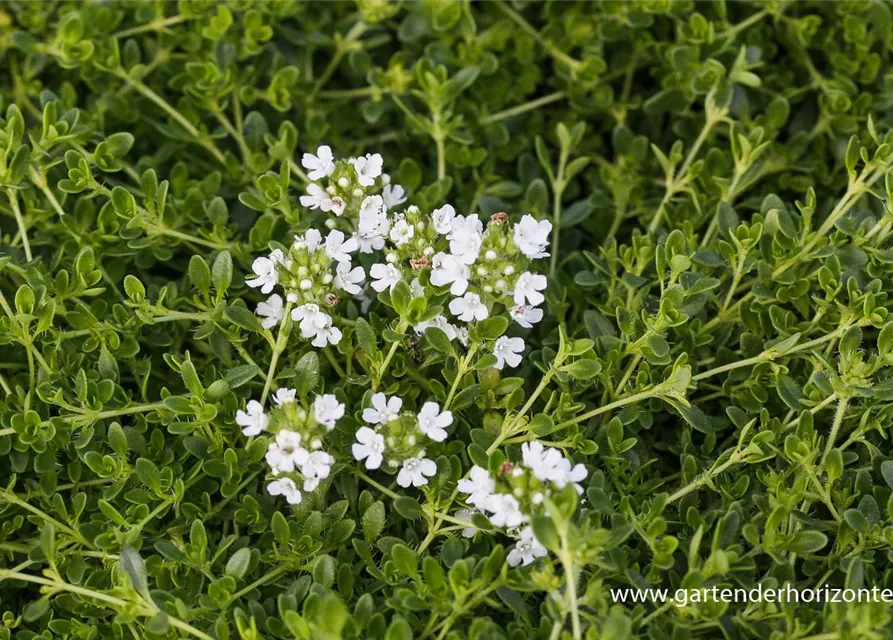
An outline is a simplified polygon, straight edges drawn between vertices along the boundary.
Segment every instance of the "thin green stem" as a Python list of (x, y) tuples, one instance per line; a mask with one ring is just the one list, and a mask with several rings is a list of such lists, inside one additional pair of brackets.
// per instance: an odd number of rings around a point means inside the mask
[(444, 403), (444, 410), (448, 409), (452, 402), (455, 396), (462, 379), (468, 371), (471, 359), (474, 355), (479, 345), (478, 343), (473, 343), (466, 354), (458, 363), (457, 373), (449, 391), (446, 399)]
[(582, 67), (583, 63), (560, 50), (557, 46), (547, 40), (529, 23), (519, 14), (512, 9), (506, 4), (500, 0), (494, 3), (498, 8), (516, 23), (519, 27), (530, 35), (554, 58), (560, 61), (575, 71), (579, 71)]
[(640, 401), (659, 396), (660, 394), (660, 387), (654, 387), (644, 391), (619, 399), (611, 403), (604, 405), (567, 421), (561, 423), (555, 427), (554, 431), (559, 431), (564, 428), (590, 419), (597, 416)]
[(559, 164), (557, 174), (552, 184), (553, 192), (552, 214), (553, 222), (553, 227), (550, 266), (550, 275), (553, 279), (557, 270), (559, 254), (560, 232), (562, 208), (562, 198), (563, 192), (566, 186), (565, 177), (565, 170), (568, 158), (568, 150), (563, 148), (559, 157)]
[(259, 587), (273, 580), (291, 569), (290, 565), (284, 564), (273, 569), (263, 576), (232, 595), (231, 600), (237, 600), (254, 589)]
[(849, 401), (849, 397), (844, 395), (840, 397), (831, 430), (829, 434), (821, 461), (821, 464), (824, 464), (827, 457), (833, 448), (837, 435), (845, 417), (846, 411)]
[[(101, 592), (55, 580), (8, 570), (0, 569), (0, 577), (29, 582), (52, 588), (58, 591), (65, 591), (103, 602), (110, 605), (119, 611), (131, 605), (129, 601)], [(171, 625), (202, 640), (213, 640), (213, 638), (189, 624), (168, 614), (168, 619)], [(139, 610), (139, 615), (149, 617), (156, 614), (158, 610), (153, 603), (144, 603)]]
[[(372, 384), (373, 391), (376, 391), (379, 387), (387, 371), (391, 361), (402, 341), (402, 339), (393, 342), (386, 356), (374, 377)], [(400, 334), (404, 333), (408, 327), (408, 323), (404, 320), (401, 320), (398, 325), (396, 332)]]
[(7, 188), (7, 195), (17, 223), (22, 241), (27, 261), (31, 262), (33, 258), (30, 245), (27, 234), (27, 228), (23, 219), (15, 189)]
[(486, 126), (502, 120), (516, 116), (563, 99), (568, 95), (563, 91), (558, 91), (527, 102), (517, 106), (483, 117), (479, 119), (479, 124)]
[(225, 165), (226, 161), (225, 156), (212, 141), (202, 134), (192, 123), (160, 96), (140, 80), (132, 77), (122, 69), (117, 69), (110, 72), (131, 86), (139, 93), (157, 105), (190, 134), (203, 147), (213, 155), (218, 162)]
[(260, 404), (264, 405), (274, 379), (277, 365), (280, 355), (284, 349), (290, 332), (291, 322), (291, 313), (292, 302), (287, 302), (283, 315), (283, 319), (281, 324), (273, 351), (263, 391), (260, 400)]
[[(162, 402), (137, 405), (128, 407), (98, 412), (87, 412), (75, 415), (59, 416), (59, 418), (73, 422), (82, 421), (89, 423), (105, 419), (126, 415), (149, 412), (163, 408), (165, 404)], [(50, 420), (41, 422), (43, 426), (47, 426)]]
[(393, 499), (396, 499), (400, 497), (397, 493), (373, 479), (365, 473), (359, 470), (355, 470), (354, 472), (356, 476), (371, 486), (377, 489), (384, 494)]
[(714, 368), (702, 373), (693, 376), (692, 381), (700, 381), (721, 373), (743, 367), (757, 364), (761, 362), (771, 361), (783, 356), (807, 350), (840, 337), (849, 326), (842, 326), (833, 332), (816, 339), (803, 343), (781, 352), (775, 350), (771, 348), (753, 357), (730, 363)]
[(160, 30), (187, 21), (189, 18), (183, 15), (178, 15), (160, 20), (155, 20), (148, 23), (113, 33), (110, 37), (118, 39), (129, 37), (147, 32)]
[(353, 43), (360, 38), (366, 29), (366, 24), (362, 21), (358, 21), (351, 29), (341, 40), (336, 40), (336, 50), (329, 63), (317, 81), (310, 95), (311, 97), (315, 96), (328, 81), (334, 73), (340, 64), (343, 58), (353, 47)]

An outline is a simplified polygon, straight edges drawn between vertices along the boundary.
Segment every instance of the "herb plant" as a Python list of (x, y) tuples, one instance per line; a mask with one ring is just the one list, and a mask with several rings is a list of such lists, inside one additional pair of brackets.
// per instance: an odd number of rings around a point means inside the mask
[(758, 638), (816, 640), (889, 638), (893, 630), (890, 603), (618, 600), (616, 589), (893, 589), (893, 457), (886, 435), (893, 416), (893, 249), (893, 71), (893, 14), (889, 2), (549, 2), (431, 0), (420, 2), (38, 2), (11, 0), (0, 12), (0, 640), (125, 638), (474, 639)]

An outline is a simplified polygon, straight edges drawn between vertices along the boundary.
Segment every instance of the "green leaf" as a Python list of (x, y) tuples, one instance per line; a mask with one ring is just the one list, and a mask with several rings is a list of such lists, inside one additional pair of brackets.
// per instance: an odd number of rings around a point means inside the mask
[(302, 398), (307, 398), (309, 393), (316, 388), (319, 383), (320, 377), (320, 368), (319, 359), (316, 351), (308, 351), (299, 360), (295, 366), (295, 377), (294, 382), (295, 386)]
[(251, 558), (251, 550), (248, 548), (241, 548), (234, 553), (227, 561), (224, 574), (240, 580), (244, 576), (248, 569)]
[(142, 559), (137, 551), (129, 546), (125, 545), (121, 550), (120, 555), (120, 561), (121, 567), (129, 577), (132, 585), (144, 597), (149, 598), (148, 580), (145, 566)]
[(562, 366), (560, 370), (570, 374), (576, 379), (581, 380), (588, 380), (597, 376), (602, 370), (602, 366), (599, 361), (592, 359), (581, 359), (567, 365)]
[(363, 514), (361, 521), (365, 539), (367, 543), (371, 543), (375, 541), (384, 529), (385, 521), (385, 508), (382, 502), (378, 501), (370, 505)]
[(232, 281), (233, 273), (233, 265), (232, 258), (228, 250), (222, 250), (217, 256), (214, 261), (211, 271), (211, 278), (219, 299), (223, 297), (227, 291)]

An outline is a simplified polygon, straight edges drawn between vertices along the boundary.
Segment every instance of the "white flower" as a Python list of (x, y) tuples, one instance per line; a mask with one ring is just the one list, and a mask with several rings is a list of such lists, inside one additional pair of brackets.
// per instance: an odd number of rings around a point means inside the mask
[(270, 495), (275, 496), (283, 495), (289, 504), (296, 505), (301, 502), (302, 496), (295, 483), (291, 478), (281, 478), (270, 482), (267, 486), (267, 491)]
[(410, 289), (413, 297), (419, 297), (425, 295), (425, 290), (420, 281), (419, 278), (413, 278), (410, 284)]
[(525, 305), (517, 305), (509, 310), (511, 317), (521, 326), (525, 328), (531, 328), (535, 324), (541, 321), (543, 317), (543, 310), (537, 307)]
[(532, 215), (524, 215), (519, 223), (514, 226), (514, 240), (520, 251), (529, 259), (545, 258), (551, 254), (544, 252), (549, 243), (549, 236), (552, 230), (552, 224), (549, 220), (537, 221)]
[[(331, 207), (331, 211), (337, 216), (341, 216), (346, 208), (346, 204), (341, 197), (336, 196), (331, 199), (330, 205)], [(323, 209), (324, 212), (327, 209)]]
[(474, 320), (485, 320), (489, 315), (489, 311), (487, 307), (481, 300), (478, 294), (468, 292), (461, 298), (456, 298), (451, 301), (449, 305), (450, 312), (464, 322), (470, 322)]
[(458, 485), (458, 490), (469, 495), (466, 502), (480, 508), (484, 506), (495, 489), (495, 483), (487, 469), (474, 465), (470, 470), (468, 478), (459, 480)]
[(365, 459), (365, 467), (368, 469), (378, 469), (382, 463), (385, 446), (384, 437), (380, 434), (369, 428), (364, 426), (357, 430), (356, 435), (357, 443), (352, 444), (352, 454), (357, 461), (361, 461)]
[(331, 467), (334, 463), (334, 458), (327, 453), (320, 451), (315, 451), (309, 454), (306, 461), (302, 464), (300, 470), (305, 480), (303, 487), (304, 491), (313, 491), (318, 485), (320, 480), (327, 478), (330, 473)]
[(269, 294), (278, 282), (278, 272), (277, 265), (283, 261), (284, 257), (281, 250), (277, 249), (270, 253), (270, 257), (260, 257), (254, 260), (252, 264), (252, 269), (256, 277), (250, 280), (245, 279), (247, 285), (254, 288), (261, 287), (261, 292), (265, 294)]
[(301, 205), (312, 209), (320, 209), (325, 212), (333, 210), (333, 201), (329, 196), (320, 186), (315, 183), (309, 183), (306, 189), (307, 193), (299, 198)]
[(269, 420), (268, 416), (264, 413), (262, 405), (257, 400), (252, 400), (248, 402), (246, 407), (247, 411), (238, 410), (235, 417), (235, 421), (242, 429), (243, 435), (248, 436), (254, 436), (266, 430)]
[(414, 227), (408, 223), (405, 219), (399, 219), (393, 226), (390, 231), (389, 236), (391, 240), (396, 246), (400, 246), (410, 241), (414, 235), (415, 231)]
[(433, 257), (432, 264), (433, 267), (430, 276), (430, 282), (436, 286), (443, 286), (450, 284), (450, 292), (455, 296), (459, 296), (465, 293), (469, 283), (470, 271), (470, 267), (462, 262), (455, 256), (440, 252)]
[(308, 153), (304, 153), (302, 159), (302, 166), (311, 171), (306, 175), (311, 180), (318, 180), (324, 177), (331, 176), (335, 168), (334, 157), (329, 146), (324, 145), (317, 148), (316, 155)]
[(331, 230), (327, 236), (325, 242), (325, 251), (328, 256), (334, 260), (341, 262), (350, 260), (350, 253), (357, 251), (358, 245), (356, 238), (350, 238), (346, 240), (343, 232), (339, 230)]
[(326, 319), (325, 324), (317, 330), (315, 337), (310, 343), (317, 348), (324, 348), (328, 344), (337, 345), (343, 337), (342, 332), (338, 328), (333, 326), (331, 317), (324, 314)]
[(359, 284), (365, 280), (365, 272), (361, 266), (353, 268), (350, 260), (346, 261), (338, 262), (334, 282), (335, 287), (353, 295), (358, 295), (361, 291)]
[(490, 521), (494, 526), (511, 528), (519, 526), (529, 519), (526, 515), (521, 512), (518, 500), (513, 496), (509, 494), (491, 494), (482, 507), (491, 512)]
[(441, 330), (446, 334), (447, 338), (451, 341), (455, 339), (459, 336), (459, 329), (454, 325), (450, 324), (447, 318), (441, 314), (432, 319), (415, 325), (414, 329), (417, 334), (423, 334), (428, 327), (435, 327)]
[(389, 399), (384, 393), (378, 392), (372, 396), (371, 401), (372, 407), (365, 408), (362, 415), (363, 420), (371, 424), (384, 424), (390, 421), (397, 419), (403, 403), (402, 399), (396, 396)]
[(479, 511), (475, 509), (462, 508), (455, 512), (454, 517), (461, 522), (471, 525), (462, 529), (461, 534), (466, 538), (471, 538), (475, 536), (478, 530), (472, 523), (472, 516)]
[(331, 429), (334, 427), (336, 422), (344, 416), (345, 412), (345, 405), (337, 400), (336, 396), (331, 394), (325, 394), (316, 396), (313, 405), (314, 416), (317, 423), (322, 424)]
[(364, 253), (370, 253), (374, 250), (379, 250), (383, 248), (386, 236), (390, 228), (390, 222), (387, 216), (387, 212), (382, 196), (374, 195), (364, 199), (361, 205), (359, 213), (357, 238), (360, 251)]
[(528, 272), (524, 272), (518, 278), (515, 284), (513, 295), (514, 301), (516, 305), (523, 305), (527, 302), (533, 305), (538, 305), (543, 302), (545, 298), (541, 291), (547, 288), (548, 282), (546, 276), (539, 274), (535, 274)]
[(405, 202), (406, 202), (405, 191), (401, 185), (392, 185), (386, 184), (383, 189), (381, 194), (386, 207), (391, 209)]
[(284, 428), (276, 434), (275, 442), (270, 443), (266, 456), (266, 462), (277, 472), (293, 472), (295, 468), (305, 463), (309, 457), (309, 453), (301, 447), (301, 434)]
[(493, 367), (501, 371), (506, 363), (511, 368), (517, 367), (520, 363), (522, 359), (521, 353), (524, 351), (525, 345), (523, 339), (517, 337), (511, 338), (505, 336), (501, 336), (495, 341), (493, 349), (493, 355), (497, 358), (497, 362)]
[(397, 476), (397, 484), (405, 489), (411, 485), (417, 487), (423, 486), (428, 484), (427, 477), (431, 477), (438, 471), (435, 462), (429, 459), (412, 457), (405, 460)]
[(456, 215), (454, 208), (448, 204), (440, 208), (434, 210), (431, 215), (433, 227), (439, 234), (444, 235), (449, 234), (452, 228), (452, 223)]
[(558, 449), (545, 447), (541, 442), (534, 441), (527, 443), (523, 443), (521, 447), (523, 464), (530, 469), (531, 473), (539, 480), (556, 482), (563, 486), (567, 479), (567, 475), (570, 470), (570, 464)]
[(394, 286), (401, 280), (402, 276), (401, 270), (392, 264), (379, 263), (374, 265), (370, 269), (370, 275), (374, 280), (371, 284), (372, 288), (377, 292), (381, 292), (387, 289), (393, 290)]
[(483, 226), (476, 213), (465, 216), (456, 216), (451, 223), (451, 229), (447, 237), (450, 241), (450, 252), (466, 264), (473, 264), (477, 259), (482, 243)]
[(310, 338), (315, 337), (320, 330), (330, 323), (331, 319), (326, 313), (321, 311), (318, 305), (312, 303), (308, 303), (294, 308), (291, 313), (292, 320), (299, 323), (300, 329), (304, 338)]
[(516, 545), (507, 555), (507, 560), (510, 566), (514, 567), (520, 564), (526, 566), (532, 563), (538, 558), (546, 556), (548, 551), (536, 538), (531, 527), (528, 526), (520, 531), (519, 539)]
[(383, 160), (381, 154), (369, 154), (356, 158), (351, 158), (350, 161), (356, 172), (359, 184), (365, 187), (373, 186), (376, 178), (380, 176), (382, 171)]
[(447, 436), (446, 427), (451, 425), (453, 421), (453, 417), (451, 412), (447, 410), (441, 412), (438, 404), (434, 402), (425, 402), (417, 416), (419, 430), (430, 439), (436, 442), (443, 442)]
[(322, 244), (322, 235), (318, 230), (311, 228), (306, 231), (304, 235), (300, 236), (298, 235), (294, 236), (293, 249), (307, 248), (309, 252), (314, 252)]
[(296, 398), (297, 393), (296, 389), (281, 388), (276, 391), (273, 397), (273, 400), (277, 406), (281, 406), (287, 403), (294, 402)]
[(583, 488), (580, 483), (587, 477), (588, 473), (586, 467), (582, 464), (578, 464), (572, 467), (570, 460), (563, 456), (549, 468), (550, 478), (559, 488), (563, 488), (569, 483), (573, 485), (579, 494), (583, 494)]
[(284, 314), (283, 299), (277, 294), (273, 294), (265, 301), (258, 303), (256, 310), (256, 314), (263, 319), (260, 325), (265, 329), (269, 329), (277, 325), (282, 319)]

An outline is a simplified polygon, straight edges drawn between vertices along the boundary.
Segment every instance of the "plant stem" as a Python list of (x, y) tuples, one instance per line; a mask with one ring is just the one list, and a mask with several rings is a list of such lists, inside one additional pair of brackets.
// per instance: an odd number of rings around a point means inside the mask
[(362, 35), (366, 28), (366, 24), (362, 21), (358, 21), (351, 29), (341, 41), (336, 40), (336, 50), (329, 63), (315, 85), (310, 95), (311, 97), (315, 96), (330, 78), (337, 68), (343, 58), (350, 50), (354, 42)]
[(468, 371), (468, 366), (479, 345), (477, 343), (473, 343), (464, 357), (458, 363), (457, 373), (449, 391), (443, 407), (444, 410), (448, 409), (458, 389), (458, 386), (464, 376)]
[(269, 393), (275, 374), (276, 369), (280, 355), (284, 349), (286, 344), (291, 324), (291, 312), (292, 303), (287, 301), (283, 314), (283, 319), (279, 329), (264, 387), (259, 404), (264, 405), (266, 399)]
[(481, 125), (488, 125), (538, 108), (565, 98), (567, 94), (563, 91), (558, 91), (547, 95), (508, 109), (480, 118), (478, 122)]
[[(0, 569), (0, 577), (30, 582), (58, 590), (65, 591), (103, 602), (113, 606), (116, 610), (120, 611), (127, 607), (131, 602), (105, 593), (59, 581), (8, 570)], [(167, 614), (170, 625), (203, 640), (213, 640), (213, 638), (189, 624), (177, 618)], [(159, 609), (152, 604), (145, 603), (139, 610), (139, 615), (146, 617), (154, 616)]]
[(559, 158), (559, 164), (557, 174), (552, 184), (553, 192), (552, 214), (553, 220), (553, 228), (551, 253), (550, 268), (550, 277), (554, 279), (558, 264), (563, 191), (566, 185), (565, 180), (565, 170), (567, 162), (569, 150), (562, 148)]
[(646, 390), (620, 399), (592, 410), (586, 413), (564, 422), (556, 426), (554, 431), (558, 431), (569, 426), (585, 421), (602, 414), (642, 400), (648, 399), (659, 395), (659, 387), (653, 387)]
[(741, 458), (740, 453), (736, 450), (725, 463), (715, 469), (711, 469), (701, 474), (687, 485), (681, 488), (667, 498), (666, 504), (669, 504), (685, 496), (722, 473), (730, 467), (741, 462)]
[(240, 598), (254, 589), (263, 585), (271, 581), (280, 575), (286, 572), (290, 569), (290, 566), (283, 564), (273, 569), (263, 576), (232, 595), (230, 600), (235, 600)]
[(22, 240), (26, 258), (29, 263), (33, 258), (27, 234), (27, 228), (23, 219), (17, 196), (14, 189), (8, 187), (7, 195), (17, 223)]
[(139, 79), (133, 78), (122, 69), (111, 70), (112, 74), (124, 81), (142, 95), (156, 104), (191, 135), (195, 138), (196, 142), (209, 151), (219, 163), (226, 165), (225, 156), (212, 141), (208, 140), (192, 123), (160, 96)]
[(552, 57), (562, 62), (573, 70), (578, 71), (582, 68), (583, 64), (581, 61), (577, 60), (560, 50), (555, 45), (548, 41), (530, 24), (519, 14), (512, 9), (506, 4), (500, 0), (494, 3), (497, 7), (517, 24), (523, 30), (532, 36), (537, 42), (543, 46)]
[(358, 470), (355, 470), (355, 475), (366, 482), (366, 483), (382, 492), (384, 494), (393, 499), (397, 499), (399, 495), (387, 487), (376, 481), (362, 471)]
[(850, 326), (842, 326), (833, 332), (826, 335), (793, 347), (783, 352), (777, 352), (771, 348), (756, 356), (724, 365), (693, 376), (692, 381), (698, 381), (706, 379), (714, 375), (746, 366), (754, 365), (766, 361), (771, 361), (779, 357), (806, 350), (840, 337)]
[(823, 455), (821, 459), (821, 464), (825, 463), (826, 459), (833, 447), (839, 430), (843, 422), (849, 401), (849, 397), (845, 395), (840, 397), (835, 414), (834, 420), (826, 444)]
[[(95, 413), (91, 412), (75, 415), (59, 416), (61, 419), (75, 421), (83, 420), (88, 423), (104, 419), (126, 415), (153, 411), (164, 407), (164, 402), (157, 402), (148, 404), (136, 405), (129, 407), (104, 411)], [(42, 422), (42, 426), (48, 426), (51, 421), (47, 420)]]
[(580, 640), (582, 636), (579, 609), (577, 591), (577, 577), (572, 556), (569, 549), (567, 537), (566, 525), (560, 535), (561, 545), (561, 552), (559, 557), (565, 573), (566, 587), (566, 594), (570, 610), (573, 636), (574, 640)]
[(183, 15), (178, 15), (160, 20), (156, 20), (151, 22), (114, 33), (110, 37), (118, 39), (140, 34), (146, 32), (159, 30), (171, 26), (187, 21), (189, 18)]
[[(393, 342), (386, 356), (373, 380), (372, 386), (373, 392), (378, 389), (383, 378), (386, 373), (390, 363), (398, 348), (402, 342), (402, 340), (398, 340)], [(402, 334), (407, 330), (408, 324), (405, 320), (401, 320), (398, 325), (396, 332)]]

